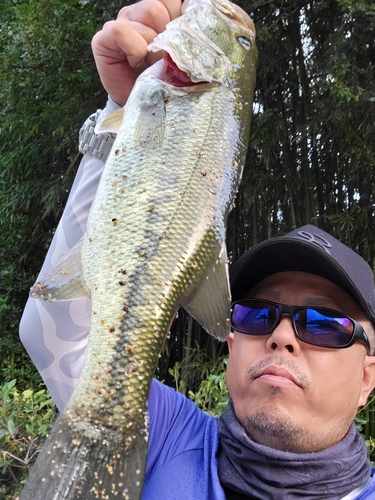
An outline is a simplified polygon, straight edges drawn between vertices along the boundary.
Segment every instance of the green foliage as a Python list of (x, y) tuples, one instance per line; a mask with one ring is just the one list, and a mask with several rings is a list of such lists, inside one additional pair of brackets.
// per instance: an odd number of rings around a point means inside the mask
[(13, 495), (19, 492), (27, 477), (30, 469), (56, 417), (56, 410), (53, 402), (45, 389), (34, 391), (30, 389), (18, 391), (15, 379), (0, 386), (0, 470), (3, 477), (0, 488), (0, 497), (12, 499)]
[(169, 370), (170, 375), (173, 377), (173, 383), (176, 390), (183, 393), (187, 393), (188, 391), (197, 389), (203, 379), (207, 378), (215, 367), (216, 361), (209, 357), (205, 350), (201, 348), (197, 343), (196, 347), (191, 350), (189, 356), (187, 356), (182, 360), (175, 363)]
[(355, 419), (355, 423), (358, 429), (364, 436), (369, 455), (373, 463), (374, 468), (375, 466), (375, 392), (370, 397), (366, 405), (360, 409)]
[(210, 374), (202, 380), (197, 392), (189, 391), (189, 396), (192, 401), (205, 412), (209, 413), (218, 418), (226, 409), (229, 399), (228, 391), (226, 383), (226, 368), (228, 357), (225, 356), (220, 358), (210, 370)]
[(225, 375), (228, 356), (224, 355), (215, 360), (210, 359), (204, 351), (197, 346), (192, 352), (191, 355), (180, 362), (176, 362), (174, 366), (170, 369), (170, 373), (173, 377), (176, 390), (188, 395), (191, 400), (204, 411), (218, 417), (226, 408), (228, 401), (228, 393)]
[(6, 338), (0, 340), (0, 349), (2, 357), (0, 367), (0, 380), (5, 381), (10, 381), (17, 378), (18, 388), (30, 388), (35, 389), (39, 387), (41, 382), (39, 374), (34, 366), (30, 363), (30, 359), (20, 343), (6, 337)]
[[(0, 128), (0, 215), (2, 262), (20, 262), (28, 274), (37, 270), (52, 235), (53, 228), (57, 221), (73, 177), (78, 158), (76, 150), (78, 127), (93, 106), (81, 99), (86, 94), (98, 99), (102, 93), (96, 75), (90, 48), (90, 40), (97, 27), (88, 9), (84, 9), (78, 1), (63, 2), (40, 0), (35, 4), (32, 0), (20, 3), (9, 2), (3, 18), (0, 42), (0, 63), (4, 70), (0, 75)], [(11, 247), (13, 252), (13, 259), (6, 258)], [(31, 265), (36, 261), (37, 266)]]

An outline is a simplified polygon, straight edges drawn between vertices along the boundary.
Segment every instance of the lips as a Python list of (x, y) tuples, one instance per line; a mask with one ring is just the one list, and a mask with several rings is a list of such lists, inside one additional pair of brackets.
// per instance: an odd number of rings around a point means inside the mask
[(278, 366), (268, 366), (259, 372), (254, 378), (255, 379), (264, 378), (262, 379), (276, 382), (278, 381), (282, 382), (284, 378), (284, 383), (288, 380), (297, 386), (301, 387), (301, 383), (297, 380), (295, 376), (286, 369), (282, 367)]

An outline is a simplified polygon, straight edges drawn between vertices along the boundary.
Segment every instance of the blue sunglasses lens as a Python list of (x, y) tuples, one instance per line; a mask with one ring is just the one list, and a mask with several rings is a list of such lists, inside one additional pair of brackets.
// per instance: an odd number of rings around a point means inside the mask
[[(337, 347), (346, 345), (351, 341), (355, 326), (350, 318), (343, 316), (336, 312), (323, 309), (304, 308), (296, 307), (293, 313), (294, 322), (298, 337), (303, 340), (316, 345)], [(241, 303), (237, 303), (233, 305), (232, 320), (232, 327), (237, 331), (252, 335), (266, 335), (272, 332), (280, 311), (279, 307), (275, 304), (258, 301), (248, 300)]]
[(350, 342), (354, 329), (354, 325), (350, 319), (344, 316), (339, 315), (332, 310), (332, 313), (325, 310), (324, 312), (311, 308), (307, 308), (295, 314), (295, 322), (298, 333), (302, 339), (317, 345), (344, 346)]
[(254, 303), (254, 305), (243, 305), (238, 303), (233, 306), (232, 321), (232, 325), (235, 330), (252, 335), (265, 335), (270, 331), (277, 317), (277, 308), (268, 304), (263, 306), (259, 303)]

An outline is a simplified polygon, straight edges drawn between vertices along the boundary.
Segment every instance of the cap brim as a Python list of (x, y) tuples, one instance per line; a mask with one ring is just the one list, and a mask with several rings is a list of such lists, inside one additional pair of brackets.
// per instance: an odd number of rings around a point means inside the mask
[(233, 301), (239, 300), (246, 297), (251, 288), (268, 276), (282, 271), (301, 271), (319, 275), (338, 285), (356, 300), (366, 312), (371, 313), (361, 294), (345, 271), (328, 253), (311, 243), (284, 236), (285, 237), (267, 240), (257, 245), (244, 254), (234, 265), (230, 274), (231, 291)]

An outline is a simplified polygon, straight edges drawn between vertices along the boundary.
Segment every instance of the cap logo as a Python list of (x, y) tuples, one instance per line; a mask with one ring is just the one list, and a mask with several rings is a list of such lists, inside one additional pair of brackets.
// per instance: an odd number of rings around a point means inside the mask
[(331, 255), (330, 250), (328, 250), (332, 248), (332, 244), (328, 242), (325, 238), (316, 234), (312, 234), (306, 231), (298, 231), (298, 234), (300, 238), (306, 240), (310, 243), (316, 244), (317, 245), (330, 255)]

